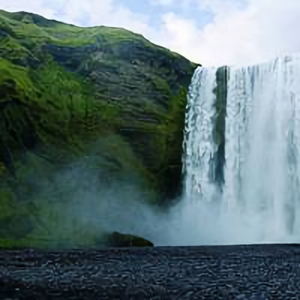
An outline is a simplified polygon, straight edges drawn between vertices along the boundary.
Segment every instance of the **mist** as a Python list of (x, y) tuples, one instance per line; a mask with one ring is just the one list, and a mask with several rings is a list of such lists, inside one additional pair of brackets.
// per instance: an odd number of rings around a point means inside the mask
[(39, 213), (39, 218), (47, 230), (34, 234), (57, 246), (75, 248), (88, 246), (91, 241), (95, 241), (99, 243), (105, 234), (115, 231), (126, 234), (133, 234), (149, 240), (158, 246), (216, 245), (250, 243), (262, 241), (261, 232), (261, 224), (257, 223), (257, 227), (245, 221), (245, 216), (240, 212), (231, 211), (226, 214), (220, 212), (220, 203), (221, 195), (217, 195), (215, 201), (207, 202), (200, 199), (183, 196), (174, 202), (178, 203), (166, 211), (151, 203), (150, 199), (153, 195), (146, 190), (134, 174), (130, 174), (117, 180), (113, 178), (109, 179), (105, 169), (95, 167), (95, 156), (90, 155), (55, 171), (50, 177), (51, 184), (45, 185), (40, 185), (40, 191), (37, 187), (33, 199)]
[(161, 235), (157, 237), (155, 245), (185, 246), (186, 245), (222, 245), (272, 243), (297, 242), (297, 236), (278, 232), (274, 226), (275, 222), (271, 211), (268, 216), (264, 210), (249, 213), (241, 208), (227, 209), (222, 204), (222, 199), (220, 195), (216, 201), (207, 202), (199, 198), (189, 198), (185, 197), (174, 207), (170, 211), (168, 215), (164, 217), (163, 221), (166, 226)]
[[(274, 219), (263, 211), (250, 213), (239, 208), (227, 210), (222, 203), (222, 194), (217, 194), (213, 200), (184, 195), (174, 202), (178, 203), (166, 211), (150, 203), (149, 199), (150, 195), (141, 185), (135, 176), (127, 176), (121, 180), (112, 179), (108, 181), (105, 170), (90, 167), (95, 161), (93, 155), (60, 169), (52, 175), (51, 185), (44, 186), (40, 191), (36, 190), (35, 203), (39, 212), (39, 217), (47, 229), (35, 235), (47, 240), (57, 246), (71, 248), (88, 247), (91, 241), (95, 241), (101, 244), (104, 234), (116, 231), (126, 234), (133, 234), (149, 240), (156, 246), (183, 246), (206, 245), (246, 244), (296, 241), (295, 237), (284, 235), (280, 236), (274, 229)], [(47, 205), (39, 200), (47, 198)]]

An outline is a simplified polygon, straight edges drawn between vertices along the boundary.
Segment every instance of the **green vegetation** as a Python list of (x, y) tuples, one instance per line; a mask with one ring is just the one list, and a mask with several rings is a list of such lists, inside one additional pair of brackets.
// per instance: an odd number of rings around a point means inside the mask
[[(0, 207), (0, 247), (32, 246), (36, 247), (91, 246), (98, 243), (103, 230), (92, 222), (82, 222), (82, 215), (74, 216), (70, 210), (76, 201), (94, 211), (105, 200), (103, 194), (114, 181), (125, 188), (132, 186), (143, 193), (140, 200), (157, 205), (175, 196), (180, 183), (181, 163), (181, 149), (187, 88), (196, 65), (177, 54), (153, 44), (140, 35), (118, 28), (101, 27), (82, 28), (47, 19), (40, 16), (24, 12), (10, 13), (0, 10)], [(97, 186), (93, 193), (87, 191)]]

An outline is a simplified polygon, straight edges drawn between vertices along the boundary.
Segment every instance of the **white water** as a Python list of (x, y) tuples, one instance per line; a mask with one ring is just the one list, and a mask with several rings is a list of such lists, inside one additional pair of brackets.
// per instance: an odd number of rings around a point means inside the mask
[(225, 142), (225, 157), (224, 176), (225, 182), (222, 194), (214, 182), (215, 154), (217, 149), (213, 137), (213, 129), (215, 125), (215, 97), (213, 90), (216, 85), (216, 69), (197, 69), (193, 77), (190, 89), (186, 119), (184, 169), (186, 176), (186, 196), (183, 213), (189, 213), (189, 223), (194, 219), (195, 243), (214, 244), (275, 242), (300, 242), (300, 189), (299, 185), (300, 171), (299, 151), (300, 147), (300, 56), (295, 55), (278, 58), (267, 64), (244, 68), (229, 68), (228, 92), (227, 96)]
[(217, 149), (213, 141), (213, 132), (215, 112), (214, 104), (215, 98), (212, 92), (213, 88), (216, 86), (215, 77), (216, 69), (212, 68), (213, 69), (198, 69), (193, 78), (190, 88), (190, 94), (189, 103), (186, 116), (186, 132), (185, 139), (187, 159), (185, 167), (188, 174), (188, 180), (186, 180), (188, 195), (192, 195), (195, 191), (199, 195), (204, 195), (209, 198), (213, 197), (215, 188), (211, 181), (212, 173), (213, 155)]

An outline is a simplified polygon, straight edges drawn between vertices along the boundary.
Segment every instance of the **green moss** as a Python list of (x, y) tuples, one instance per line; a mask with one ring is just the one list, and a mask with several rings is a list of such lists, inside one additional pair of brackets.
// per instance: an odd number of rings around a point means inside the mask
[(25, 95), (31, 95), (31, 93), (36, 90), (35, 89), (29, 77), (28, 76), (28, 69), (24, 67), (16, 65), (3, 58), (0, 58), (0, 84), (4, 84), (6, 80), (12, 80), (16, 82), (16, 90), (19, 94), (18, 96), (23, 100)]
[(14, 194), (10, 189), (6, 188), (0, 190), (0, 208), (1, 206), (0, 215), (0, 220), (10, 218), (16, 214), (16, 198)]
[(162, 91), (167, 94), (171, 94), (171, 90), (167, 81), (164, 79), (157, 76), (153, 78), (153, 81), (157, 90)]
[(184, 119), (187, 85), (196, 66), (179, 55), (149, 42), (142, 36), (120, 28), (98, 27), (82, 28), (46, 19), (37, 15), (23, 12), (11, 13), (0, 11), (0, 192), (7, 206), (3, 216), (5, 231), (0, 231), (0, 245), (48, 247), (95, 245), (99, 242), (99, 229), (92, 224), (83, 226), (79, 219), (63, 212), (72, 205), (73, 198), (85, 188), (81, 184), (57, 179), (63, 170), (84, 161), (85, 167), (98, 181), (99, 186), (116, 181), (130, 189), (133, 183), (143, 192), (143, 201), (158, 205), (162, 195), (168, 194), (171, 186), (177, 187), (180, 182), (182, 132)]
[(14, 37), (24, 42), (29, 39), (33, 41), (46, 42), (59, 46), (67, 46), (75, 47), (87, 45), (96, 44), (100, 42), (112, 45), (116, 45), (128, 41), (142, 41), (147, 47), (155, 47), (151, 43), (143, 38), (142, 35), (136, 34), (121, 28), (117, 28), (100, 26), (83, 29), (79, 27), (69, 25), (54, 21), (47, 20), (39, 16), (24, 12), (14, 13), (9, 13), (4, 11), (0, 11), (0, 27), (9, 28)]
[(0, 162), (0, 179), (4, 177), (6, 174), (7, 176), (7, 170), (3, 162)]
[(31, 52), (24, 47), (23, 47), (13, 39), (11, 37), (7, 37), (3, 39), (2, 40), (0, 46), (0, 53), (1, 57), (6, 57), (6, 59), (8, 59), (12, 61), (15, 61), (19, 59), (23, 59), (28, 57), (30, 56), (31, 58)]

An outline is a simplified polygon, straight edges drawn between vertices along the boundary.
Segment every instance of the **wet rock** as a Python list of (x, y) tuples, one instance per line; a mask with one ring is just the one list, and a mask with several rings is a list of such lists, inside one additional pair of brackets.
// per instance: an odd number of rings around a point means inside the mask
[(107, 245), (110, 247), (153, 247), (154, 245), (153, 243), (141, 237), (129, 234), (124, 234), (117, 232), (113, 232), (108, 236), (107, 241)]

